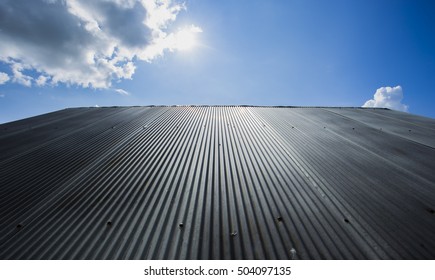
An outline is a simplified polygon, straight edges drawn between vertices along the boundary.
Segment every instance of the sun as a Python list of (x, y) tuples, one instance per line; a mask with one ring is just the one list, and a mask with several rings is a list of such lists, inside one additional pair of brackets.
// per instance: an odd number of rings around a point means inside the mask
[(175, 35), (175, 42), (174, 46), (177, 50), (186, 51), (193, 49), (198, 44), (197, 39), (197, 33), (201, 33), (202, 29), (196, 26), (193, 26), (193, 25), (179, 30)]
[(179, 31), (176, 35), (176, 48), (179, 50), (189, 50), (193, 48), (196, 44), (196, 38), (195, 33), (194, 33), (187, 29), (186, 29)]

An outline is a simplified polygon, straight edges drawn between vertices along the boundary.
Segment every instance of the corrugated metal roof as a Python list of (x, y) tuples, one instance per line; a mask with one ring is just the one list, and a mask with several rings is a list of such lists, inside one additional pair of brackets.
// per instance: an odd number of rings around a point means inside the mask
[(435, 120), (383, 109), (226, 106), (151, 106), (147, 107), (82, 108), (68, 109), (24, 120), (0, 125), (0, 259), (334, 259), (435, 259)]

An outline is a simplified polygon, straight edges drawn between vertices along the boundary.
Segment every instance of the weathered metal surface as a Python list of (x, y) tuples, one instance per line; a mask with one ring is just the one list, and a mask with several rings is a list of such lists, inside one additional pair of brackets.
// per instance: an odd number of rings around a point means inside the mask
[(16, 122), (0, 125), (0, 259), (290, 259), (293, 255), (300, 259), (435, 259), (435, 247), (435, 120), (384, 109), (223, 106), (201, 106), (90, 108), (68, 109)]

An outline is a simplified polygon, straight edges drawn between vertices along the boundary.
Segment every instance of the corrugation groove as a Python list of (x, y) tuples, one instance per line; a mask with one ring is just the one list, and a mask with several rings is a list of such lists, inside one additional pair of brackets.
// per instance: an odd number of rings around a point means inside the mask
[[(0, 142), (5, 153), (0, 164), (0, 259), (289, 259), (434, 259), (435, 242), (431, 237), (435, 229), (434, 156), (433, 149), (428, 146), (435, 121), (393, 111), (352, 108), (338, 108), (275, 106), (151, 106), (145, 107), (89, 108), (69, 109), (0, 126)], [(383, 131), (374, 126), (377, 117), (382, 119)], [(407, 137), (410, 128), (415, 134)]]

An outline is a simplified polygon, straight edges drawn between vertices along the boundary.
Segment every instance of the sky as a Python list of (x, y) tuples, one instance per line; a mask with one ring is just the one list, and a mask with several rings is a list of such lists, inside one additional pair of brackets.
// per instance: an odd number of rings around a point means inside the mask
[(237, 0), (188, 0), (184, 1), (156, 0), (0, 0), (0, 124), (71, 107), (162, 105), (257, 105), (385, 107), (435, 119), (435, 1), (429, 0)]

